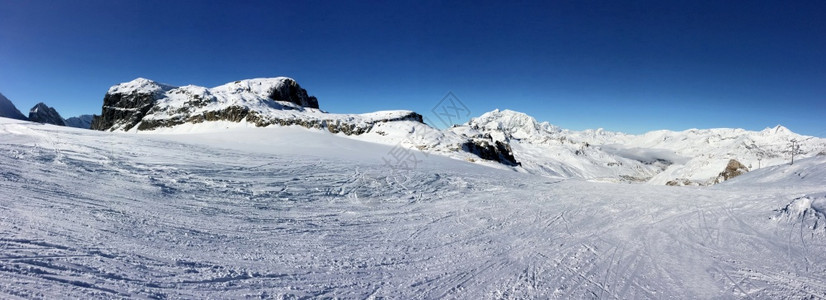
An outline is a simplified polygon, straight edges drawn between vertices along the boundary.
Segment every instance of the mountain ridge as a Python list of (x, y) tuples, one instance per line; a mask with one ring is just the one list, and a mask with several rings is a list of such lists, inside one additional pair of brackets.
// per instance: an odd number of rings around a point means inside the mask
[(28, 118), (20, 112), (12, 102), (1, 93), (0, 94), (0, 117), (5, 117), (13, 119), (22, 120), (28, 120)]
[(540, 122), (525, 113), (498, 109), (483, 114), (462, 125), (449, 129), (467, 135), (489, 135), (495, 140), (509, 143), (514, 149), (515, 156), (529, 172), (544, 175), (613, 181), (638, 181), (661, 184), (676, 180), (694, 185), (709, 185), (719, 182), (718, 178), (733, 158), (750, 169), (787, 162), (789, 158), (790, 141), (798, 140), (800, 157), (810, 157), (826, 149), (826, 139), (796, 134), (780, 124), (760, 131), (750, 131), (738, 128), (691, 129), (681, 131), (657, 130), (638, 135), (607, 131), (603, 129), (577, 131), (564, 129), (546, 122)]
[(177, 87), (142, 78), (112, 86), (105, 96), (101, 115), (92, 120), (92, 128), (97, 130), (139, 132), (175, 132), (175, 128), (184, 124), (190, 127), (217, 121), (227, 122), (228, 126), (299, 126), (343, 134), (352, 138), (387, 144), (474, 161), (474, 157), (497, 162), (518, 171), (539, 175), (596, 181), (691, 185), (712, 185), (759, 167), (781, 164), (790, 156), (787, 144), (793, 140), (799, 141), (798, 157), (808, 157), (826, 149), (826, 139), (798, 135), (780, 124), (755, 132), (737, 128), (688, 129), (683, 131), (657, 130), (636, 135), (610, 131), (601, 128), (578, 131), (565, 129), (547, 122), (540, 122), (528, 114), (507, 109), (487, 112), (464, 123), (442, 130), (424, 124), (422, 115), (411, 111), (401, 110), (359, 114), (336, 114), (319, 110), (317, 98), (311, 96), (288, 76), (240, 80), (209, 88), (191, 85)]

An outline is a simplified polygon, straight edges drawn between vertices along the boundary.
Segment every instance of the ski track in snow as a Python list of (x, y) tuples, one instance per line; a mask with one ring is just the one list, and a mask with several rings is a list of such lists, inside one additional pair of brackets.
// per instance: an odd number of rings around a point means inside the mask
[(376, 155), (374, 161), (351, 161), (332, 154), (280, 154), (278, 148), (255, 152), (178, 141), (172, 137), (104, 133), (6, 121), (0, 129), (0, 298), (137, 298), (334, 297), (357, 298), (617, 298), (826, 298), (826, 238), (804, 223), (773, 221), (777, 210), (803, 194), (826, 191), (822, 186), (744, 188), (740, 187), (700, 188), (596, 183), (540, 177), (472, 165), (465, 162), (430, 156), (438, 163), (417, 167), (401, 178), (383, 165), (381, 157), (388, 148), (354, 141)]

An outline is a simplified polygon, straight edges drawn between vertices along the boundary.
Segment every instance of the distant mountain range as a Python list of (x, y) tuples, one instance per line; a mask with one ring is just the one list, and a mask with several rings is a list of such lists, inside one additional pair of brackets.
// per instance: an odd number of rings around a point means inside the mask
[(67, 119), (63, 119), (57, 111), (53, 108), (48, 106), (42, 102), (39, 103), (30, 109), (28, 117), (21, 113), (8, 98), (1, 94), (0, 95), (0, 117), (13, 118), (11, 119), (25, 120), (34, 122), (87, 129), (89, 129), (93, 115), (83, 115)]
[[(229, 127), (299, 126), (348, 136), (355, 139), (391, 145), (423, 155), (432, 153), (538, 175), (610, 182), (631, 182), (674, 185), (712, 185), (755, 169), (789, 162), (793, 154), (798, 158), (826, 155), (826, 139), (796, 134), (781, 125), (760, 131), (748, 131), (741, 129), (693, 129), (679, 132), (663, 130), (634, 135), (602, 130), (570, 131), (535, 119), (526, 114), (509, 110), (494, 110), (464, 123), (441, 131), (425, 124), (422, 116), (412, 111), (400, 110), (358, 114), (333, 114), (319, 109), (318, 99), (309, 95), (294, 79), (283, 77), (241, 80), (210, 88), (189, 85), (177, 87), (142, 78), (112, 86), (105, 95), (100, 116), (84, 115), (63, 120), (55, 110), (41, 103), (32, 108), (28, 119), (39, 122), (108, 131), (173, 133), (218, 130)], [(0, 97), (0, 116), (26, 120), (6, 97)]]

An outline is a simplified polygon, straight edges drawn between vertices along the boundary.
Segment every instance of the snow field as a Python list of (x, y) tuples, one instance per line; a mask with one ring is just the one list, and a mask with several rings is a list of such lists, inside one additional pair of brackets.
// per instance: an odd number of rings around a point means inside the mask
[[(295, 297), (394, 298), (818, 298), (826, 297), (826, 244), (822, 227), (824, 216), (816, 214), (825, 194), (824, 158), (815, 157), (784, 167), (767, 168), (710, 188), (612, 184), (536, 176), (434, 155), (415, 154), (421, 162), (409, 169), (393, 170), (383, 162), (394, 146), (369, 143), (302, 128), (237, 128), (218, 132), (154, 135), (97, 132), (0, 119), (0, 298), (291, 298)], [(783, 210), (792, 204), (795, 214)]]

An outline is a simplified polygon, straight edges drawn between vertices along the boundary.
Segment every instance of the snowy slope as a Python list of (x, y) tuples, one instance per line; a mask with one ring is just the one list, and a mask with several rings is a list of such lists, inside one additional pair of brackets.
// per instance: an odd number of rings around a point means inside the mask
[(763, 185), (768, 185), (785, 186), (791, 189), (812, 188), (816, 189), (826, 186), (826, 151), (813, 157), (796, 160), (793, 164), (785, 163), (773, 166), (763, 168), (748, 173), (725, 182), (725, 186), (751, 187)]
[(13, 118), (11, 119), (25, 120), (27, 119), (14, 105), (10, 100), (0, 93), (0, 117)]
[(798, 157), (810, 157), (826, 149), (826, 139), (798, 135), (781, 126), (770, 128), (757, 132), (740, 129), (694, 129), (678, 132), (663, 130), (650, 132), (642, 135), (632, 135), (602, 130), (571, 131), (559, 128), (546, 122), (540, 123), (526, 114), (507, 110), (495, 110), (449, 130), (465, 136), (490, 135), (494, 140), (507, 141), (511, 146), (516, 158), (529, 173), (542, 174), (602, 181), (618, 181), (645, 182), (661, 185), (673, 180), (686, 181), (701, 185), (712, 184), (731, 159), (737, 160), (751, 169), (779, 164), (790, 161), (790, 140), (798, 140), (800, 145)]
[[(663, 299), (668, 298), (826, 298), (826, 232), (808, 227), (815, 213), (796, 218), (785, 212), (818, 212), (826, 185), (788, 185), (784, 179), (747, 187), (736, 184), (748, 176), (774, 177), (774, 168), (765, 168), (713, 188), (682, 188), (646, 185), (620, 185), (556, 179), (489, 167), (416, 151), (412, 153), (419, 162), (405, 167), (385, 163), (399, 151), (395, 146), (364, 142), (323, 131), (300, 127), (234, 128), (201, 133), (131, 134), (94, 131), (0, 119), (0, 298), (381, 298), (577, 298)], [(822, 157), (799, 161), (809, 180), (824, 182)]]

